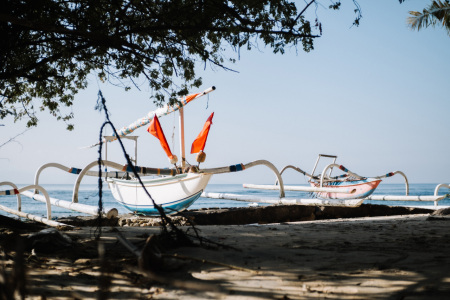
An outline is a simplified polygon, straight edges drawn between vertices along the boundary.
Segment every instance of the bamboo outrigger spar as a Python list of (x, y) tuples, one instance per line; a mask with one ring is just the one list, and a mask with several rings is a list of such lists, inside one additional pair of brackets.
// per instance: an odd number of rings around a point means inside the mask
[[(185, 106), (190, 102), (207, 94), (215, 90), (215, 86), (213, 86), (200, 93), (191, 94), (186, 96), (180, 100), (178, 104), (172, 105), (167, 105), (167, 104), (160, 108), (151, 111), (147, 113), (147, 115), (126, 126), (123, 127), (117, 131), (118, 137), (123, 137), (129, 135), (137, 129), (148, 124), (152, 121), (155, 116), (159, 117), (164, 116), (181, 109)], [(118, 138), (116, 137), (107, 140), (103, 138), (102, 143), (115, 141)], [(101, 143), (97, 143), (88, 147), (91, 148), (99, 145)]]

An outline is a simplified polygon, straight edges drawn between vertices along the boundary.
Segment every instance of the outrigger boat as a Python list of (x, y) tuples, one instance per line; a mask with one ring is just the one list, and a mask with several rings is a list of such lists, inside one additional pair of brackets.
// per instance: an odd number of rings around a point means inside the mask
[[(302, 174), (307, 177), (310, 187), (304, 186), (285, 186), (283, 190), (299, 191), (310, 192), (313, 198), (328, 200), (323, 203), (334, 203), (330, 200), (338, 200), (351, 206), (359, 205), (363, 201), (350, 201), (359, 199), (362, 200), (368, 197), (373, 193), (384, 178), (400, 174), (404, 177), (408, 188), (408, 183), (406, 175), (402, 171), (391, 172), (381, 176), (371, 177), (364, 177), (350, 171), (342, 165), (336, 164), (337, 156), (333, 155), (319, 154), (315, 164), (313, 170), (310, 174), (297, 167), (290, 165), (285, 166), (280, 172), (280, 176), (288, 169), (292, 169)], [(273, 190), (280, 189), (277, 181), (274, 185), (266, 185), (244, 184), (243, 187), (247, 188)], [(319, 162), (322, 158), (329, 158), (334, 159), (332, 163), (327, 165), (320, 174), (315, 175)], [(331, 176), (334, 167), (344, 172), (344, 174), (337, 176)]]
[[(280, 190), (280, 194), (286, 191), (297, 191), (310, 193), (311, 198), (290, 198), (282, 197), (278, 198), (270, 197), (264, 197), (252, 195), (242, 195), (223, 193), (204, 193), (204, 197), (220, 199), (271, 204), (294, 204), (305, 205), (328, 206), (337, 206), (356, 207), (361, 205), (366, 197), (370, 196), (375, 190), (381, 181), (381, 178), (392, 176), (396, 174), (402, 174), (407, 182), (406, 176), (400, 171), (388, 173), (387, 175), (370, 178), (363, 177), (350, 171), (344, 167), (336, 164), (337, 156), (331, 155), (320, 154), (314, 166), (312, 173), (310, 174), (297, 167), (290, 165), (283, 168), (280, 172), (280, 176), (288, 169), (292, 169), (308, 177), (309, 186), (287, 186), (279, 184), (278, 178), (274, 185), (243, 184), (244, 188), (267, 190)], [(314, 175), (320, 160), (323, 157), (333, 159), (333, 163), (326, 166), (321, 174)], [(343, 175), (331, 177), (331, 171), (336, 167), (345, 172)]]
[[(363, 199), (369, 196), (373, 193), (384, 178), (393, 176), (400, 173), (405, 179), (408, 187), (408, 181), (406, 176), (402, 171), (391, 172), (381, 176), (371, 177), (364, 177), (352, 172), (342, 165), (336, 164), (337, 156), (324, 154), (319, 154), (311, 174), (308, 173), (299, 168), (292, 165), (288, 165), (281, 169), (280, 176), (288, 169), (292, 169), (306, 176), (311, 187), (303, 186), (285, 186), (284, 190), (311, 192), (313, 197), (321, 199)], [(279, 189), (278, 181), (273, 185), (264, 185), (244, 184), (244, 188), (267, 189)], [(315, 174), (321, 158), (329, 158), (333, 159), (333, 163), (326, 165), (321, 174)], [(344, 174), (337, 176), (331, 176), (334, 167), (344, 172)]]
[[(211, 87), (203, 92), (187, 96), (177, 104), (171, 106), (167, 105), (154, 111), (149, 112), (146, 116), (119, 130), (117, 134), (122, 138), (133, 138), (135, 142), (135, 152), (137, 157), (137, 137), (127, 137), (136, 129), (151, 123), (147, 131), (158, 138), (171, 163), (175, 167), (171, 169), (160, 169), (141, 167), (136, 166), (137, 173), (141, 176), (157, 175), (157, 178), (139, 180), (133, 174), (131, 166), (124, 166), (121, 171), (126, 172), (127, 176), (121, 178), (105, 177), (115, 200), (133, 213), (146, 215), (158, 215), (159, 213), (154, 204), (158, 205), (168, 214), (176, 213), (185, 210), (197, 200), (203, 193), (212, 175), (216, 174), (241, 171), (257, 165), (266, 165), (273, 171), (282, 185), (282, 178), (273, 164), (264, 160), (260, 160), (246, 164), (239, 164), (220, 168), (206, 169), (199, 169), (200, 163), (204, 162), (206, 155), (204, 149), (214, 113), (209, 117), (197, 138), (193, 143), (191, 149), (191, 154), (197, 153), (197, 166), (188, 166), (186, 160), (184, 130), (184, 106), (194, 100), (214, 91), (216, 87)], [(157, 118), (175, 112), (179, 112), (180, 147), (181, 163), (177, 165), (178, 159), (171, 151)], [(117, 136), (108, 136), (101, 142), (106, 143), (116, 140)], [(113, 163), (109, 165), (118, 168)], [(284, 192), (279, 195), (284, 197)]]
[[(386, 201), (408, 201), (419, 202), (430, 201), (434, 202), (434, 208), (438, 208), (438, 202), (445, 199), (449, 199), (449, 194), (443, 195), (438, 193), (441, 189), (450, 188), (450, 184), (441, 184), (437, 185), (433, 195), (409, 195), (409, 183), (405, 174), (401, 171), (390, 172), (380, 176), (368, 177), (364, 177), (352, 172), (342, 165), (336, 164), (337, 156), (333, 155), (319, 154), (311, 174), (308, 173), (299, 168), (292, 165), (288, 165), (281, 169), (280, 176), (288, 169), (292, 169), (302, 174), (306, 177), (310, 186), (299, 185), (289, 186), (280, 185), (277, 180), (274, 185), (243, 184), (244, 188), (264, 190), (297, 191), (310, 193), (312, 199), (294, 198), (285, 198), (275, 199), (272, 197), (265, 197), (249, 195), (241, 195), (218, 193), (208, 193), (208, 197), (212, 198), (225, 199), (250, 202), (274, 204), (278, 203), (283, 204), (317, 205), (320, 206), (339, 206), (356, 207), (361, 205), (365, 200)], [(405, 179), (405, 195), (372, 195), (383, 179), (393, 176), (399, 174)], [(333, 162), (325, 166), (321, 174), (314, 175), (321, 158), (332, 158)], [(338, 176), (331, 176), (332, 168), (336, 168), (345, 173)]]

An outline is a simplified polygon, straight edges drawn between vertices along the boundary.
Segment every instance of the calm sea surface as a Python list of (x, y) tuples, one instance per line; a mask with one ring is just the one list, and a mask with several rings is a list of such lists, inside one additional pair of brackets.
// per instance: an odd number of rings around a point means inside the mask
[[(232, 193), (246, 195), (255, 195), (275, 197), (279, 195), (277, 191), (269, 191), (245, 189), (239, 184), (209, 184), (206, 189), (207, 192)], [(235, 201), (217, 199), (199, 198), (189, 209), (210, 208), (239, 207), (247, 207), (250, 203)], [(42, 185), (48, 192), (50, 197), (67, 201), (71, 201), (73, 185), (46, 185)], [(79, 195), (79, 203), (93, 205), (97, 205), (99, 199), (97, 185), (81, 185)], [(28, 213), (45, 217), (46, 215), (46, 207), (45, 203), (36, 201), (22, 195), (22, 211)], [(373, 195), (405, 195), (405, 184), (383, 184), (382, 182)], [(114, 199), (106, 184), (103, 185), (103, 202), (104, 207), (109, 208), (115, 207), (119, 210), (119, 214), (128, 213), (129, 211), (119, 205)], [(437, 184), (410, 184), (410, 195), (433, 195)], [(429, 206), (434, 205), (434, 202), (380, 201), (365, 201), (364, 203), (391, 205), (416, 206), (420, 205)], [(54, 206), (52, 206), (52, 217), (84, 215), (81, 213), (71, 211)], [(0, 196), (0, 204), (7, 207), (17, 209), (17, 200), (16, 196)], [(308, 193), (287, 191), (285, 196), (295, 198), (310, 198)], [(449, 198), (439, 201), (439, 206), (450, 206), (450, 199)], [(441, 188), (439, 195), (450, 194), (449, 188)], [(1, 186), (0, 190), (10, 189), (7, 186)], [(12, 215), (0, 210), (1, 215)]]

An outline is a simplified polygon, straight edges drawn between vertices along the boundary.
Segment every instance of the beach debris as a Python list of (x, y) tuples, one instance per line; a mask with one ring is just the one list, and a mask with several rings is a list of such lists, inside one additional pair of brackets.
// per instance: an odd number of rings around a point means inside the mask
[(55, 228), (48, 228), (35, 233), (29, 235), (27, 239), (28, 247), (29, 249), (34, 250), (35, 253), (53, 253), (58, 251), (67, 249), (73, 245), (71, 238), (67, 235), (62, 233)]
[(24, 222), (19, 219), (15, 218), (12, 218), (8, 216), (0, 215), (0, 227), (6, 229), (10, 229), (14, 231), (18, 231), (22, 230), (29, 231), (34, 231), (39, 230), (45, 228), (43, 224), (39, 223), (31, 222)]
[(163, 257), (161, 251), (161, 246), (158, 239), (157, 235), (152, 235), (148, 237), (142, 250), (138, 258), (138, 261), (140, 269), (147, 270), (156, 271), (160, 271), (164, 268), (164, 264)]
[(450, 208), (442, 208), (444, 209), (440, 209), (432, 213), (431, 215), (436, 216), (450, 216)]
[(427, 220), (450, 220), (450, 208), (443, 208), (435, 211), (431, 214), (430, 215)]
[[(119, 218), (116, 224), (121, 227), (137, 227), (158, 226), (162, 226), (164, 221), (159, 217), (136, 216), (125, 215)], [(180, 216), (168, 216), (166, 217), (172, 221), (176, 226), (186, 226), (190, 225), (189, 221), (186, 217)]]
[(137, 246), (133, 244), (127, 239), (123, 236), (119, 230), (113, 230), (117, 233), (116, 237), (120, 243), (128, 249), (132, 253), (138, 258), (138, 262), (140, 270), (156, 271), (160, 271), (164, 268), (164, 264), (161, 252), (161, 246), (156, 235), (152, 235), (148, 237), (142, 250), (140, 250)]

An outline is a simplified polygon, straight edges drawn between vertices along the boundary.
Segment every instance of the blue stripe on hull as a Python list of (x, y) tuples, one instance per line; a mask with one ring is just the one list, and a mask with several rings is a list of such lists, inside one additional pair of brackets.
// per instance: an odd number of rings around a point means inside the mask
[(373, 182), (377, 180), (372, 180), (362, 179), (361, 180), (345, 181), (327, 182), (327, 185), (334, 186), (341, 186), (343, 187), (356, 185)]
[[(161, 205), (163, 209), (166, 214), (174, 214), (178, 212), (186, 209), (194, 203), (202, 194), (203, 190), (202, 190), (197, 193), (189, 197), (180, 200), (165, 204)], [(122, 203), (124, 202), (118, 202), (127, 209), (137, 214), (141, 214), (149, 216), (154, 216), (159, 215), (158, 210), (152, 205), (132, 205), (132, 206)]]
[(358, 197), (359, 199), (368, 197), (369, 196), (375, 191), (375, 188), (372, 189), (363, 194), (359, 194)]

